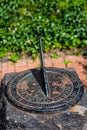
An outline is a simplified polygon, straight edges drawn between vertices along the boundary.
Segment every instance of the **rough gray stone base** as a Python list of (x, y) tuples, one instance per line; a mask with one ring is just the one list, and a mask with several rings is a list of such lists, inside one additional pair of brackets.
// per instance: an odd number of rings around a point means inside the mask
[[(33, 114), (26, 112), (20, 110), (10, 104), (4, 96), (3, 94), (1, 98), (0, 99), (0, 130), (87, 130), (87, 92), (85, 92), (83, 97), (79, 103), (78, 106), (81, 106), (79, 107), (84, 108), (84, 113), (82, 108), (79, 113), (79, 111), (78, 110), (74, 112), (69, 110), (65, 111), (61, 113), (47, 114)], [(6, 75), (5, 78), (4, 83), (6, 84), (8, 82), (11, 75), (7, 75), (9, 78), (6, 79)], [(82, 110), (82, 115), (81, 113)]]

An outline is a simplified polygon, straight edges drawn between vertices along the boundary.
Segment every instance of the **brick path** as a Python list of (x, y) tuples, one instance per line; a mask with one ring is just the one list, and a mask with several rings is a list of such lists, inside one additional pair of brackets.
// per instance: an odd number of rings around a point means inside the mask
[[(18, 63), (13, 64), (9, 61), (6, 62), (0, 61), (0, 79), (2, 79), (4, 75), (4, 74), (12, 72), (18, 72), (23, 71), (29, 69), (35, 68), (38, 67), (36, 68), (40, 67), (40, 61), (38, 58), (35, 62), (33, 61), (29, 58), (25, 59), (22, 59), (17, 62)], [(65, 60), (68, 60), (72, 62), (68, 64), (68, 67), (74, 67), (77, 72), (79, 76), (79, 77), (84, 84), (87, 89), (87, 59), (86, 59), (81, 56), (77, 57), (78, 56), (66, 56)], [(48, 57), (49, 58), (45, 58), (45, 66), (47, 67), (51, 67), (62, 68), (66, 67), (64, 64), (64, 59), (61, 57), (57, 59), (55, 59)]]

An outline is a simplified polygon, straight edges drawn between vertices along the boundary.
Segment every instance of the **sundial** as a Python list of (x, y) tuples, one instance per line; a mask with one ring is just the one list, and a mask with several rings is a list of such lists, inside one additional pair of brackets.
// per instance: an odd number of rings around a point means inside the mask
[(15, 107), (23, 111), (29, 112), (40, 113), (48, 113), (59, 112), (67, 109), (75, 105), (81, 98), (83, 94), (84, 90), (84, 89), (83, 85), (78, 76), (76, 72), (73, 68), (59, 68), (45, 67), (44, 60), (44, 56), (43, 52), (42, 41), (40, 37), (40, 51), (41, 67), (24, 71), (13, 76), (11, 80), (7, 83), (5, 90), (5, 95), (8, 101)]

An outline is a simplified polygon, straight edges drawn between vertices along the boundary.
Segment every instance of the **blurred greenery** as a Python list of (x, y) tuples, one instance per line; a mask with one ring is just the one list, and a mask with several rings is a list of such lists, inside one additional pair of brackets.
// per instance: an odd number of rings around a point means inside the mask
[(64, 64), (67, 68), (68, 67), (68, 63), (69, 64), (73, 61), (69, 60), (64, 60)]
[(39, 49), (39, 44), (38, 46), (39, 40), (39, 36), (42, 36), (43, 43), (43, 47), (45, 52), (49, 52), (52, 49), (57, 49), (55, 48), (64, 49), (83, 48), (83, 49), (87, 47), (87, 0), (74, 0), (76, 1), (70, 0), (38, 0), (0, 0), (0, 51), (0, 57), (7, 56), (5, 55), (9, 53), (7, 52), (13, 53), (11, 57), (9, 58), (11, 59), (16, 56), (15, 60), (19, 58), (20, 58), (19, 54), (21, 55), (22, 52), (26, 54), (30, 55), (35, 58), (37, 55), (38, 57)]

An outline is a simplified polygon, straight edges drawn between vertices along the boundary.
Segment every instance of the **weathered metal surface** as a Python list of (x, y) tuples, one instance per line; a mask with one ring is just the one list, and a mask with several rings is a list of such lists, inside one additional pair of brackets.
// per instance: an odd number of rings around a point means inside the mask
[(65, 110), (70, 107), (71, 107), (77, 103), (81, 98), (83, 94), (83, 90), (84, 91), (82, 83), (78, 77), (74, 69), (63, 69), (49, 68), (45, 68), (47, 81), (48, 81), (49, 93), (49, 97), (48, 97), (44, 94), (43, 85), (43, 81), (41, 80), (41, 76), (40, 69), (35, 69), (29, 70), (16, 74), (5, 86), (5, 95), (8, 101), (14, 106), (21, 110), (29, 112), (44, 113), (51, 113), (57, 111)]

